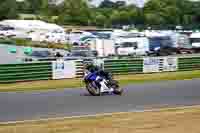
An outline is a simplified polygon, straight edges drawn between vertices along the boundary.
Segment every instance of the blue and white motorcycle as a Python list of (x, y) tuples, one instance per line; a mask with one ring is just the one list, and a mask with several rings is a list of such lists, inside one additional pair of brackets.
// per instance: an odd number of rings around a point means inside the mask
[(92, 72), (87, 71), (85, 72), (84, 81), (86, 85), (86, 88), (89, 93), (94, 96), (100, 96), (104, 93), (112, 93), (117, 95), (121, 95), (123, 91), (123, 90), (124, 89), (120, 88), (119, 83), (115, 80), (113, 80), (113, 78), (106, 79), (106, 78), (98, 74), (98, 72), (90, 73)]

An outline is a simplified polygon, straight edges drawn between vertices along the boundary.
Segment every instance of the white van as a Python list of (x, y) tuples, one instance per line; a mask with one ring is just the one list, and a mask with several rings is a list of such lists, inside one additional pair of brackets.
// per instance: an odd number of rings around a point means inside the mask
[(118, 48), (117, 49), (117, 54), (120, 55), (146, 55), (147, 53), (148, 50), (149, 52), (149, 41), (147, 37), (137, 37), (133, 38), (122, 39), (118, 42), (117, 43)]
[(193, 48), (200, 48), (200, 32), (196, 32), (198, 33), (192, 33), (190, 36), (190, 41), (192, 45)]
[(103, 57), (108, 56), (115, 55), (115, 44), (113, 40), (109, 39), (97, 39), (99, 38), (92, 40), (90, 43), (90, 47), (92, 51), (96, 51), (98, 55), (98, 57)]

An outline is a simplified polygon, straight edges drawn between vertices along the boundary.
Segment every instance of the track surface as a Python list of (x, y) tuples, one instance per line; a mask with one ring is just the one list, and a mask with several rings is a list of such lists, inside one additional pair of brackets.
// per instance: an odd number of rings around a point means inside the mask
[(102, 113), (121, 112), (138, 111), (151, 108), (170, 107), (179, 106), (196, 105), (200, 104), (200, 80), (198, 79), (196, 80), (172, 81), (166, 81), (157, 83), (153, 83), (133, 85), (127, 86), (123, 88), (125, 88), (125, 92), (123, 96), (108, 95), (99, 97), (94, 97), (87, 95), (86, 89), (70, 89), (45, 92), (5, 93), (0, 93), (0, 122), (15, 121), (28, 120), (59, 117), (87, 115), (92, 115)]

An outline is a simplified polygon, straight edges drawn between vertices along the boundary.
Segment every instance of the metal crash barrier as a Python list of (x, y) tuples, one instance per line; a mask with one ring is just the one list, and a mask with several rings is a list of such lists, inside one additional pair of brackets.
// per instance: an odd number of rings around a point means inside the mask
[(41, 61), (31, 62), (19, 64), (4, 64), (0, 65), (0, 83), (7, 83), (25, 81), (43, 80), (60, 79), (75, 78), (79, 78), (83, 77), (84, 71), (84, 64), (89, 63), (94, 63), (100, 66), (105, 70), (113, 73), (114, 74), (131, 74), (154, 73), (164, 72), (179, 71), (185, 71), (200, 70), (200, 56), (188, 56), (182, 57), (170, 56), (168, 57), (148, 57), (138, 58), (116, 59), (99, 59), (77, 60), (63, 60), (63, 59), (51, 61)]

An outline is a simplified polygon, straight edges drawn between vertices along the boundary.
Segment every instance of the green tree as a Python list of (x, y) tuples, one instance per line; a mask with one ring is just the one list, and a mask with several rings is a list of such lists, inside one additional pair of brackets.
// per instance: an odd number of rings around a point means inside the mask
[(42, 4), (42, 0), (26, 0), (26, 1), (28, 5), (28, 7), (29, 13), (34, 14), (38, 14), (40, 10), (40, 8)]
[(85, 25), (90, 25), (91, 21), (91, 13), (89, 8), (86, 2), (87, 1), (81, 0), (65, 0), (61, 7), (59, 8), (63, 11), (62, 12), (59, 16), (59, 20), (61, 23), (68, 24)]
[(97, 13), (94, 19), (95, 20), (94, 23), (96, 26), (103, 27), (108, 27), (109, 26), (108, 21), (106, 17), (107, 16), (102, 15), (104, 14)]
[(199, 25), (200, 21), (200, 7), (199, 9), (200, 5), (200, 1), (195, 1), (197, 2), (191, 2), (190, 5), (189, 12), (190, 10), (189, 14), (192, 19), (192, 23), (198, 25)]
[(41, 0), (41, 6), (40, 4), (39, 9), (41, 13), (41, 14), (48, 15), (49, 15), (49, 11), (50, 13), (49, 9), (50, 11), (49, 0)]
[(192, 12), (196, 12), (192, 9), (192, 3), (194, 3), (187, 0), (151, 0), (146, 4), (144, 8), (144, 12), (146, 19), (146, 23), (153, 24), (163, 24), (168, 25), (166, 24), (177, 25), (184, 25), (188, 24), (193, 23), (193, 20), (194, 16)]
[(26, 1), (20, 1), (22, 2), (17, 2), (17, 4), (18, 12), (23, 13), (29, 13), (29, 3)]
[(147, 13), (145, 14), (146, 24), (149, 25), (159, 25), (165, 23), (164, 21), (165, 21), (163, 17), (159, 15), (161, 14), (157, 13)]
[(18, 16), (17, 9), (17, 5), (16, 1), (10, 0), (1, 0), (0, 3), (0, 20), (7, 19), (16, 19)]
[(35, 14), (39, 14), (43, 13), (41, 14), (48, 12), (49, 8), (48, 0), (24, 0), (23, 2), (19, 2), (18, 5), (18, 10), (23, 13)]
[(113, 25), (125, 25), (129, 24), (144, 25), (165, 25), (163, 26), (172, 25), (198, 25), (200, 21), (200, 2), (192, 2), (188, 0), (149, 0), (143, 9), (137, 7), (133, 5), (125, 5), (125, 3), (121, 1), (115, 2), (110, 1), (112, 0), (104, 0), (99, 7), (89, 7), (87, 3), (88, 0), (64, 0), (64, 3), (57, 5), (49, 5), (47, 0), (25, 0), (24, 2), (16, 4), (16, 0), (0, 0), (0, 19), (15, 18), (17, 17), (17, 12), (16, 8), (18, 7), (18, 11), (21, 13), (26, 13), (35, 14), (42, 17), (38, 18), (51, 22), (57, 22), (58, 24), (79, 25), (94, 25), (102, 27), (110, 27)]

